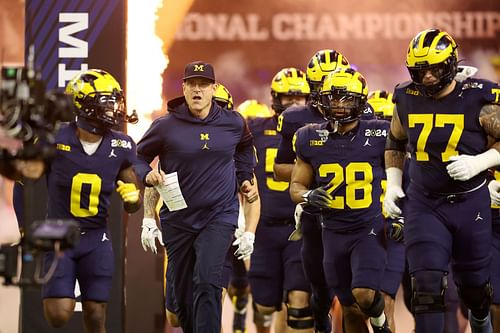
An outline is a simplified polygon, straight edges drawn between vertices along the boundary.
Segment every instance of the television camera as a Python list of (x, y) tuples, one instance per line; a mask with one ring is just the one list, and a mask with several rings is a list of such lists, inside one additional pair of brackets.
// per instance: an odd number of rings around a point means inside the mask
[[(36, 200), (33, 180), (23, 179), (23, 174), (18, 167), (18, 161), (37, 161), (48, 162), (55, 154), (55, 137), (60, 123), (74, 120), (75, 115), (73, 103), (70, 97), (61, 92), (55, 90), (47, 91), (41, 73), (34, 68), (34, 55), (31, 47), (26, 67), (2, 67), (0, 83), (0, 174), (6, 178), (24, 181), (25, 202), (31, 202), (27, 198)], [(14, 284), (22, 286), (43, 284), (48, 280), (56, 268), (58, 256), (66, 249), (73, 248), (78, 242), (80, 233), (78, 223), (70, 220), (52, 220), (34, 221), (27, 216), (26, 221), (20, 244), (16, 246), (0, 245), (0, 276), (4, 277), (4, 284)], [(44, 277), (40, 277), (42, 255), (43, 251), (56, 251), (56, 258), (45, 273)], [(21, 277), (17, 279), (17, 266), (19, 254), (21, 258), (22, 266)], [(14, 149), (9, 145), (12, 141), (18, 143)]]

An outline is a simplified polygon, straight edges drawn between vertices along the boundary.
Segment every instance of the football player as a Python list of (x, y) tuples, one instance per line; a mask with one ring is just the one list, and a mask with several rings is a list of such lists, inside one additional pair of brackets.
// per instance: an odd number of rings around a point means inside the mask
[(280, 139), (276, 131), (279, 115), (288, 107), (297, 105), (304, 106), (310, 93), (310, 89), (304, 72), (295, 68), (283, 68), (272, 78), (271, 85), (272, 107), (274, 115), (270, 117), (256, 117), (248, 121), (249, 127), (254, 137), (255, 146), (257, 151), (258, 163), (255, 170), (259, 186), (259, 194), (262, 202), (261, 217), (256, 232), (256, 241), (248, 275), (252, 292), (254, 312), (254, 322), (257, 328), (257, 332), (270, 332), (271, 316), (275, 311), (280, 311), (283, 302), (286, 306), (288, 332), (294, 332), (313, 328), (313, 320), (309, 303), (309, 285), (304, 275), (300, 253), (301, 242), (289, 242), (288, 237), (294, 228), (294, 205), (288, 193), (289, 183), (275, 180), (273, 174), (273, 165)]
[(389, 122), (381, 120), (359, 120), (363, 110), (368, 107), (367, 102), (368, 87), (365, 79), (360, 73), (350, 68), (341, 68), (327, 75), (320, 90), (318, 104), (328, 121), (320, 124), (313, 124), (300, 128), (295, 135), (295, 149), (297, 156), (290, 185), (290, 193), (294, 202), (312, 206), (320, 210), (324, 256), (323, 264), (327, 285), (332, 289), (342, 305), (344, 316), (344, 327), (347, 332), (362, 332), (367, 330), (364, 317), (357, 314), (359, 310), (369, 319), (374, 332), (391, 332), (384, 311), (384, 299), (379, 291), (384, 272), (386, 254), (382, 244), (384, 235), (380, 201), (382, 179), (384, 172), (383, 160), (385, 143), (389, 128)]
[[(385, 310), (390, 328), (394, 332), (396, 331), (395, 326), (394, 313), (395, 297), (400, 284), (402, 280), (402, 276), (405, 268), (405, 255), (403, 242), (404, 238), (403, 230), (404, 226), (404, 220), (402, 216), (396, 219), (389, 218), (384, 211), (385, 226), (387, 237), (386, 244), (387, 260), (384, 275), (381, 286), (381, 293), (383, 294), (385, 303)], [(391, 120), (394, 108), (394, 104), (392, 101), (392, 94), (384, 90), (376, 90), (369, 93), (368, 98), (368, 102), (374, 110), (375, 116), (379, 119), (389, 121)], [(385, 174), (382, 181), (382, 188), (384, 192), (386, 187)], [(384, 193), (381, 196), (381, 202), (383, 200)]]
[[(443, 331), (448, 265), (451, 259), (453, 274), (460, 298), (471, 311), (470, 321), (472, 332), (491, 332), (489, 312), (492, 296), (490, 277), (491, 248), (492, 242), (491, 215), (485, 170), (500, 164), (500, 129), (497, 125), (500, 109), (499, 104), (500, 88), (498, 84), (485, 80), (470, 78), (458, 82), (454, 79), (457, 72), (458, 59), (457, 44), (448, 33), (437, 29), (428, 29), (419, 33), (410, 41), (405, 62), (412, 80), (396, 86), (394, 94), (395, 110), (388, 138), (386, 156), (387, 189), (384, 204), (385, 209), (393, 218), (402, 214), (397, 202), (405, 196), (405, 245), (413, 289), (412, 307), (416, 318), (416, 333)], [(405, 193), (401, 187), (404, 159), (407, 148), (411, 154), (410, 183)]]
[[(124, 95), (118, 82), (106, 71), (98, 69), (90, 69), (79, 74), (67, 84), (66, 93), (71, 95), (78, 111), (76, 121), (62, 126), (58, 132), (55, 140), (57, 152), (47, 169), (48, 207), (47, 218), (60, 219), (72, 219), (79, 222), (81, 231), (80, 242), (75, 248), (67, 251), (60, 258), (56, 269), (51, 279), (42, 288), (44, 315), (49, 324), (54, 327), (62, 327), (71, 317), (74, 312), (75, 302), (74, 287), (77, 279), (81, 290), (85, 332), (105, 333), (106, 305), (109, 299), (114, 269), (114, 260), (112, 246), (108, 229), (108, 210), (112, 194), (115, 189), (124, 201), (124, 209), (131, 214), (141, 207), (140, 193), (137, 187), (137, 179), (132, 167), (136, 161), (136, 145), (130, 137), (123, 133), (112, 129), (126, 122), (135, 122), (132, 117), (127, 116)], [(54, 252), (49, 252), (45, 258), (45, 270), (54, 259)]]
[[(491, 181), (489, 184), (490, 195), (492, 203), (493, 227), (493, 238), (492, 265), (491, 276), (492, 286), (494, 290), (500, 290), (500, 274), (498, 274), (498, 268), (500, 264), (500, 197), (498, 192), (500, 191), (500, 174), (497, 170), (495, 173), (495, 180)], [(494, 295), (491, 308), (493, 329), (494, 333), (500, 333), (500, 292), (495, 292)], [(490, 62), (495, 71), (497, 82), (500, 82), (500, 55), (495, 55), (491, 57)]]
[(245, 119), (250, 120), (256, 118), (268, 118), (273, 116), (273, 114), (269, 108), (266, 104), (261, 103), (254, 99), (249, 99), (240, 104), (237, 109), (245, 118)]
[[(277, 132), (281, 134), (281, 139), (275, 161), (274, 167), (275, 180), (290, 181), (292, 171), (295, 161), (295, 154), (292, 143), (293, 136), (297, 129), (309, 123), (321, 123), (325, 121), (324, 115), (318, 107), (318, 95), (323, 80), (327, 74), (334, 71), (338, 68), (349, 68), (349, 62), (344, 56), (335, 50), (325, 49), (317, 52), (312, 56), (307, 66), (306, 77), (310, 87), (311, 93), (308, 103), (304, 106), (293, 106), (284, 111), (278, 118)], [(302, 214), (301, 218), (297, 218), (302, 222), (300, 230), (303, 235), (302, 247), (301, 251), (303, 264), (306, 276), (311, 285), (311, 307), (315, 321), (315, 329), (320, 332), (329, 332), (331, 328), (331, 321), (328, 314), (332, 303), (333, 296), (327, 287), (322, 266), (323, 252), (320, 223), (314, 214), (320, 211), (309, 206)]]
[[(234, 256), (231, 255), (232, 259), (232, 273), (228, 288), (228, 294), (231, 300), (234, 312), (233, 317), (233, 333), (242, 333), (246, 332), (246, 318), (250, 289), (248, 278), (248, 270), (249, 262), (239, 260)], [(267, 105), (262, 104), (255, 100), (246, 100), (237, 107), (237, 111), (248, 121), (257, 117), (270, 117), (271, 113)], [(244, 200), (240, 200), (240, 215), (238, 221), (238, 228), (235, 233), (236, 238), (245, 230), (246, 219), (253, 217), (247, 215), (251, 212), (247, 207), (252, 205), (247, 205)], [(260, 208), (256, 218), (260, 219)], [(229, 252), (234, 252), (234, 248)], [(254, 313), (254, 317), (259, 315)], [(247, 209), (246, 215), (244, 210)], [(243, 215), (241, 211), (243, 209)]]
[[(488, 186), (490, 193), (492, 210), (493, 242), (492, 253), (491, 276), (491, 281), (493, 290), (500, 290), (500, 274), (498, 274), (498, 268), (500, 264), (500, 173), (498, 170), (494, 172), (494, 179), (490, 181)], [(493, 332), (498, 333), (500, 332), (500, 292), (494, 292), (491, 308)]]

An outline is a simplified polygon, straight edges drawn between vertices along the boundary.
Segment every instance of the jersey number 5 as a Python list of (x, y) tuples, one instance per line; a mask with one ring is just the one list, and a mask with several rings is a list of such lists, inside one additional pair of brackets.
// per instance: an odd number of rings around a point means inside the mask
[[(366, 162), (352, 162), (347, 165), (345, 169), (338, 163), (324, 164), (320, 165), (319, 170), (318, 169), (320, 177), (328, 177), (331, 173), (334, 177), (330, 180), (328, 192), (333, 195), (341, 184), (345, 182), (345, 198), (342, 196), (334, 196), (334, 199), (331, 208), (338, 209), (344, 209), (346, 204), (350, 209), (357, 209), (368, 208), (372, 202), (372, 189), (373, 173), (371, 165)], [(357, 199), (356, 194), (362, 193), (361, 197)], [(361, 175), (358, 177), (355, 175)]]
[[(98, 175), (94, 174), (82, 173), (78, 173), (73, 177), (72, 182), (71, 191), (70, 212), (76, 217), (88, 217), (97, 215), (98, 212), (99, 196), (101, 189), (102, 180)], [(88, 206), (87, 208), (82, 207), (81, 196), (82, 189), (84, 185), (90, 186), (90, 190)]]
[(266, 177), (266, 185), (270, 190), (277, 191), (284, 191), (288, 189), (290, 183), (281, 181), (276, 181), (272, 175), (273, 174), (273, 169), (275, 158), (276, 158), (278, 149), (276, 148), (266, 148), (265, 165), (265, 170), (266, 174), (270, 173), (271, 175)]
[(418, 124), (423, 124), (422, 129), (417, 140), (416, 149), (416, 161), (429, 161), (429, 155), (425, 150), (427, 142), (433, 128), (443, 128), (447, 125), (453, 125), (453, 128), (444, 152), (441, 153), (442, 162), (447, 162), (451, 156), (458, 155), (456, 148), (461, 137), (464, 127), (464, 114), (408, 114), (408, 120), (409, 128), (414, 128)]

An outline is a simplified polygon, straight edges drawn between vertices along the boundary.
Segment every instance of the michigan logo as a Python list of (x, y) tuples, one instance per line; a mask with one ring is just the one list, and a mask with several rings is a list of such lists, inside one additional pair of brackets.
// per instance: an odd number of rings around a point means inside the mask
[(194, 65), (194, 71), (197, 72), (203, 72), (204, 70), (204, 65)]
[(202, 147), (203, 150), (207, 150), (211, 148), (208, 147), (208, 142), (206, 142), (210, 140), (209, 137), (209, 133), (200, 133), (200, 139), (201, 141), (205, 141), (204, 145)]

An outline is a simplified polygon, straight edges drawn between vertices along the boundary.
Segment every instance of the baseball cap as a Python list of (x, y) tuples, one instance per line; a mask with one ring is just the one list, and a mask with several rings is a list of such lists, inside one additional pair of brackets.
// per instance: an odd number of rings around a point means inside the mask
[(208, 79), (215, 82), (215, 77), (214, 70), (212, 65), (208, 63), (200, 61), (195, 61), (197, 62), (192, 62), (186, 65), (184, 72), (184, 75), (183, 80), (187, 80), (187, 79), (199, 77)]

